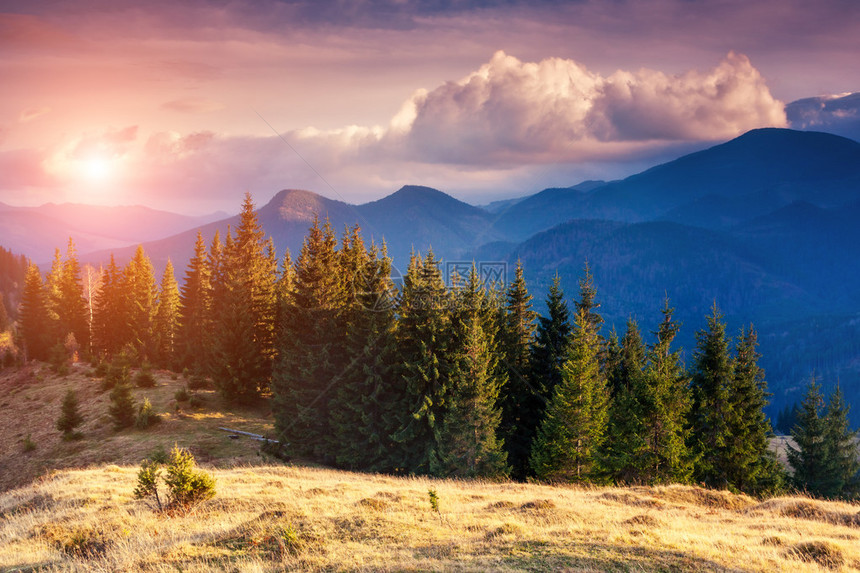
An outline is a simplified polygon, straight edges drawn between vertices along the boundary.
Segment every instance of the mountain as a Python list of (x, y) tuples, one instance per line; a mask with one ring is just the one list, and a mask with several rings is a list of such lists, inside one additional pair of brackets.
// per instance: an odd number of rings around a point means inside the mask
[(114, 207), (73, 204), (56, 204), (50, 203), (37, 207), (17, 207), (0, 204), (0, 244), (13, 251), (23, 253), (38, 263), (50, 262), (57, 247), (64, 251), (70, 236), (74, 239), (78, 253), (107, 249), (117, 249), (127, 245), (154, 240), (174, 235), (191, 227), (224, 218), (222, 212), (200, 217), (195, 217), (156, 210), (141, 206), (122, 206)]
[(655, 167), (620, 181), (610, 182), (585, 192), (577, 192), (572, 189), (549, 189), (520, 201), (515, 208), (500, 214), (494, 225), (500, 230), (510, 230), (514, 237), (520, 239), (569, 219), (606, 219), (633, 222), (662, 219), (683, 223), (692, 222), (708, 228), (720, 228), (762, 215), (796, 201), (806, 201), (822, 207), (835, 207), (855, 199), (860, 185), (860, 143), (843, 137), (825, 133), (766, 128), (751, 131), (733, 140)]
[[(288, 248), (295, 259), (315, 215), (331, 224), (336, 233), (341, 234), (346, 226), (360, 225), (365, 241), (385, 242), (396, 266), (405, 272), (411, 251), (424, 252), (431, 247), (448, 259), (464, 256), (483, 243), (499, 239), (499, 235), (491, 232), (492, 216), (481, 209), (465, 203), (435, 189), (418, 186), (405, 186), (396, 192), (380, 200), (360, 205), (352, 205), (303, 190), (283, 190), (257, 210), (261, 225), (273, 239), (279, 256)], [(191, 258), (198, 228), (209, 243), (217, 229), (224, 237), (228, 227), (238, 224), (237, 216), (195, 228), (168, 238), (144, 243), (144, 248), (158, 268), (162, 267), (169, 256), (179, 269)], [(112, 250), (120, 264), (130, 259), (136, 246)], [(105, 260), (111, 252), (104, 250), (87, 255), (87, 260)]]

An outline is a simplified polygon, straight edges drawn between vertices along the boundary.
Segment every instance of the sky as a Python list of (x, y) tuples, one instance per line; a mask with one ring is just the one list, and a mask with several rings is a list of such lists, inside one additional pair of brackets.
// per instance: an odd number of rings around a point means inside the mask
[(281, 189), (300, 188), (354, 204), (377, 199), (407, 184), (429, 185), (475, 205), (592, 179), (616, 179), (764, 126), (822, 129), (860, 136), (860, 98), (848, 95), (860, 91), (860, 3), (855, 0), (585, 0), (572, 2), (497, 0), (361, 0), (357, 1), (205, 0), (174, 2), (3, 0), (0, 11), (0, 202), (16, 206), (66, 202), (147, 206), (184, 213), (237, 212), (247, 190), (261, 206)]

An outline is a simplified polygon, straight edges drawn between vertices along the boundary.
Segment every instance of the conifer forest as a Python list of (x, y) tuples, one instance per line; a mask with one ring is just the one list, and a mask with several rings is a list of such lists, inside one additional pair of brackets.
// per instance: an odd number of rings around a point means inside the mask
[(585, 262), (578, 285), (563, 285), (557, 276), (545, 301), (535, 301), (527, 291), (523, 265), (517, 265), (504, 283), (485, 282), (476, 270), (446, 277), (434, 252), (414, 253), (401, 280), (395, 280), (385, 244), (366, 244), (357, 225), (338, 234), (327, 221), (314, 220), (297, 255), (277, 253), (258, 222), (250, 195), (246, 195), (238, 225), (207, 245), (199, 232), (194, 252), (179, 281), (170, 262), (159, 280), (142, 246), (124, 268), (112, 260), (97, 272), (83, 272), (71, 240), (64, 256), (59, 250), (45, 278), (36, 266), (7, 256), (24, 274), (13, 350), (6, 350), (5, 361), (81, 359), (109, 365), (119, 360), (208, 377), (226, 401), (244, 402), (270, 398), (282, 455), (347, 469), (392, 474), (604, 484), (700, 484), (758, 495), (773, 494), (792, 486), (821, 496), (849, 498), (858, 494), (858, 460), (846, 404), (839, 389), (825, 397), (814, 380), (809, 382), (804, 402), (795, 410), (787, 472), (769, 446), (774, 431), (763, 411), (769, 396), (753, 325), (728, 333), (716, 300), (684, 362), (674, 339), (682, 326), (674, 320), (671, 300), (666, 299), (660, 323), (641, 325), (630, 318), (623, 332), (607, 331), (600, 313), (600, 293)]

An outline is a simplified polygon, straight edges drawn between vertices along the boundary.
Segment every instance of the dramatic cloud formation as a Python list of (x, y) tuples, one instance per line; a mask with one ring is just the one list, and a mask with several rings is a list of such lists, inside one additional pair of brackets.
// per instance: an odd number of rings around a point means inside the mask
[[(406, 102), (387, 128), (352, 127), (328, 132), (306, 129), (293, 134), (303, 145), (314, 144), (348, 153), (360, 153), (363, 159), (393, 155), (414, 161), (463, 165), (492, 165), (607, 160), (616, 160), (640, 153), (641, 147), (680, 142), (726, 140), (756, 127), (786, 125), (783, 103), (773, 98), (760, 74), (745, 56), (732, 53), (714, 69), (705, 73), (694, 71), (675, 76), (652, 70), (634, 72), (618, 71), (605, 78), (572, 60), (552, 58), (536, 63), (525, 63), (500, 51), (486, 64), (460, 81), (447, 83), (429, 92), (420, 89)], [(317, 149), (318, 157), (330, 152)]]
[[(235, 208), (246, 189), (262, 203), (283, 187), (303, 187), (352, 202), (377, 198), (407, 183), (430, 184), (474, 203), (592, 179), (620, 177), (763, 125), (787, 125), (782, 103), (813, 94), (857, 91), (860, 5), (856, 0), (822, 0), (812, 9), (805, 0), (720, 1), (684, 0), (558, 2), (554, 0), (484, 0), (447, 2), (400, 0), (193, 0), (189, 1), (77, 0), (50, 3), (7, 0), (0, 9), (0, 78), (0, 200), (14, 204), (86, 200), (107, 203), (137, 203), (196, 212)], [(789, 108), (789, 125), (854, 133), (849, 104), (826, 98)]]

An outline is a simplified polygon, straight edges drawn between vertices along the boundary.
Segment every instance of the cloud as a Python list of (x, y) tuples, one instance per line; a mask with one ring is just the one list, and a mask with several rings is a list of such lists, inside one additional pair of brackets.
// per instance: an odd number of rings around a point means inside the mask
[(186, 98), (165, 102), (161, 108), (182, 113), (194, 114), (201, 113), (208, 113), (221, 110), (225, 107), (222, 103), (203, 98)]
[(528, 64), (499, 50), (488, 63), (459, 81), (446, 83), (431, 91), (418, 90), (402, 107), (387, 127), (352, 127), (324, 132), (307, 128), (290, 134), (325, 157), (359, 156), (368, 160), (389, 155), (418, 162), (482, 166), (514, 164), (614, 160), (637, 156), (650, 149), (685, 142), (718, 141), (732, 138), (754, 128), (786, 125), (783, 103), (773, 97), (759, 73), (746, 56), (731, 53), (710, 72), (690, 71), (677, 76), (645, 69), (636, 72), (618, 71), (605, 77), (570, 59), (551, 58)]
[(832, 95), (801, 99), (786, 105), (786, 114), (792, 128), (804, 130), (814, 130), (830, 132), (860, 141), (860, 93)]

